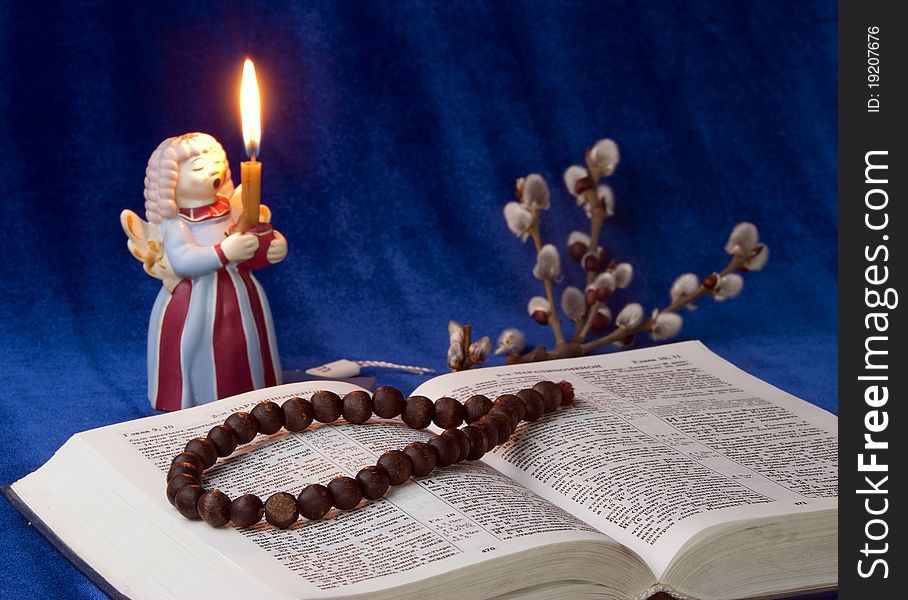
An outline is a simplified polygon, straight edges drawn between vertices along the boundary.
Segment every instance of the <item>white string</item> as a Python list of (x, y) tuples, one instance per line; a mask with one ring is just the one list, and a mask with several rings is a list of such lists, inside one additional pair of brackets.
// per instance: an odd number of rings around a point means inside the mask
[(414, 366), (402, 365), (385, 361), (371, 361), (366, 360), (362, 361), (354, 361), (362, 367), (371, 368), (381, 368), (397, 370), (421, 375), (437, 373), (434, 369)]

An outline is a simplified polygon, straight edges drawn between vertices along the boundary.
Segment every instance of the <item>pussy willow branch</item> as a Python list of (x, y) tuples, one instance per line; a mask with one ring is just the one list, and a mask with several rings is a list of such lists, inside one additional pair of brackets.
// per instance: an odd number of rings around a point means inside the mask
[[(550, 309), (549, 314), (549, 323), (551, 326), (555, 337), (556, 345), (556, 349), (564, 345), (565, 341), (563, 335), (555, 301), (552, 281), (549, 277), (542, 279)], [(542, 248), (542, 244), (539, 229), (539, 212), (537, 209), (534, 213), (534, 218), (533, 223), (529, 229), (529, 233), (533, 240), (536, 250), (538, 256)]]
[(601, 302), (597, 301), (587, 308), (587, 312), (584, 317), (582, 327), (577, 330), (572, 341), (577, 342), (583, 342), (591, 327), (597, 313), (601, 305)]
[[(508, 364), (515, 364), (559, 358), (565, 358), (585, 355), (594, 350), (623, 339), (628, 336), (644, 331), (651, 331), (653, 326), (652, 318), (648, 318), (640, 323), (637, 327), (627, 329), (619, 327), (607, 335), (593, 341), (585, 343), (573, 342), (551, 352), (546, 351), (542, 348), (538, 348), (522, 356), (512, 355), (508, 356)], [(691, 295), (679, 298), (659, 312), (673, 313), (712, 292), (701, 284), (697, 290)], [(723, 270), (718, 273), (719, 277), (727, 275), (737, 270), (747, 262), (750, 257), (744, 256), (735, 256)]]

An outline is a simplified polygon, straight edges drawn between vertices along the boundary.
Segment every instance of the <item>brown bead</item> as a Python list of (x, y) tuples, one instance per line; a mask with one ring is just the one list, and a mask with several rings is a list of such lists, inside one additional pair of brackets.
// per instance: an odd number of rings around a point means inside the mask
[(570, 406), (574, 404), (575, 400), (575, 391), (573, 386), (574, 385), (567, 381), (562, 381), (557, 384), (561, 389), (562, 393), (562, 397), (561, 406)]
[(190, 485), (200, 485), (200, 478), (191, 475), (186, 473), (175, 474), (170, 480), (169, 478), (166, 488), (166, 496), (169, 502), (174, 506), (176, 496), (183, 487)]
[(217, 450), (213, 442), (206, 438), (201, 437), (190, 440), (185, 447), (185, 452), (191, 452), (198, 455), (203, 460), (203, 468), (207, 469), (214, 465), (217, 459)]
[(261, 520), (264, 513), (264, 506), (260, 498), (253, 494), (246, 494), (233, 500), (230, 505), (229, 512), (230, 520), (236, 526), (241, 528), (248, 527), (257, 523)]
[(430, 399), (424, 396), (413, 396), (407, 399), (401, 415), (401, 417), (405, 424), (414, 429), (423, 429), (427, 427), (431, 424), (434, 413), (434, 405)]
[(322, 518), (331, 509), (334, 500), (332, 494), (325, 486), (318, 484), (309, 484), (298, 495), (297, 502), (299, 513), (304, 517), (310, 520), (314, 520)]
[(360, 390), (356, 390), (345, 395), (342, 401), (342, 414), (345, 420), (351, 423), (360, 424), (367, 422), (372, 415), (373, 411), (373, 403), (372, 398), (367, 392)]
[(515, 430), (520, 420), (516, 409), (512, 406), (505, 404), (500, 404), (496, 402), (493, 406), (488, 415), (494, 414), (498, 414), (506, 418), (512, 431)]
[(391, 450), (382, 454), (377, 461), (377, 465), (384, 468), (389, 477), (390, 485), (400, 485), (407, 481), (411, 476), (413, 472), (413, 463), (409, 456), (404, 452), (397, 450)]
[(229, 511), (231, 502), (230, 498), (225, 494), (217, 489), (204, 492), (197, 502), (197, 511), (203, 520), (211, 526), (216, 527), (221, 527), (227, 524), (230, 519)]
[(184, 461), (182, 462), (176, 462), (171, 465), (166, 477), (166, 481), (168, 482), (175, 476), (179, 474), (188, 474), (200, 482), (203, 473), (202, 469), (194, 463)]
[(183, 462), (188, 462), (198, 467), (200, 471), (205, 471), (204, 462), (200, 456), (191, 452), (182, 452), (172, 459), (171, 465)]
[(216, 451), (218, 456), (223, 457), (229, 456), (236, 448), (238, 444), (238, 439), (236, 434), (228, 425), (218, 425), (211, 429), (207, 435), (208, 439), (215, 445)]
[(544, 412), (545, 405), (542, 395), (537, 391), (533, 389), (522, 389), (516, 395), (523, 401), (526, 406), (526, 411), (524, 419), (529, 422), (533, 422), (539, 419)]
[(398, 390), (390, 386), (381, 386), (376, 389), (373, 396), (374, 413), (380, 417), (385, 419), (389, 419), (399, 416), (403, 410), (405, 402), (402, 393)]
[(284, 416), (284, 426), (288, 431), (295, 432), (301, 431), (307, 428), (312, 422), (314, 418), (314, 410), (310, 401), (302, 398), (294, 397), (284, 402), (281, 408)]
[(500, 445), (507, 441), (510, 436), (513, 432), (511, 425), (511, 420), (509, 416), (501, 412), (492, 411), (483, 418), (491, 423), (497, 432), (497, 436), (496, 445)]
[(201, 518), (197, 510), (197, 504), (199, 499), (204, 493), (204, 489), (198, 485), (193, 484), (182, 487), (177, 493), (175, 498), (174, 505), (180, 513), (187, 519), (198, 520)]
[(427, 443), (436, 453), (436, 467), (445, 467), (455, 463), (460, 453), (460, 449), (459, 440), (450, 436), (440, 435), (436, 435), (429, 439)]
[(351, 477), (345, 476), (338, 476), (331, 480), (327, 486), (333, 497), (334, 506), (342, 510), (347, 510), (356, 507), (363, 498), (362, 491), (357, 481)]
[(543, 381), (534, 385), (532, 388), (541, 394), (544, 402), (544, 412), (549, 413), (554, 411), (560, 406), (562, 398), (562, 394), (560, 386), (550, 381)]
[(444, 431), (442, 435), (445, 436), (450, 437), (458, 443), (459, 453), (455, 462), (461, 462), (467, 458), (470, 450), (470, 440), (461, 429), (453, 428), (449, 428)]
[(498, 432), (496, 427), (488, 420), (484, 418), (473, 423), (472, 426), (480, 430), (485, 438), (486, 444), (485, 448), (486, 452), (490, 452), (498, 443)]
[(449, 397), (443, 397), (436, 400), (434, 407), (434, 421), (437, 426), (445, 429), (458, 427), (462, 424), (465, 414), (465, 410), (462, 404), (458, 401)]
[(299, 515), (296, 498), (287, 492), (277, 492), (268, 498), (264, 505), (264, 515), (267, 522), (277, 528), (282, 529), (286, 529), (295, 523), (298, 519)]
[(492, 406), (492, 401), (484, 395), (474, 395), (464, 403), (465, 413), (465, 420), (469, 425), (478, 420), (483, 416), (488, 413)]
[(412, 442), (405, 447), (403, 451), (411, 460), (413, 465), (413, 476), (423, 476), (428, 474), (433, 470), (436, 465), (436, 455), (430, 446), (422, 442)]
[(359, 485), (364, 498), (370, 500), (374, 500), (383, 496), (390, 486), (390, 480), (388, 474), (383, 467), (377, 466), (367, 466), (360, 470), (356, 476), (356, 480)]
[(265, 435), (270, 435), (279, 431), (284, 424), (284, 417), (280, 406), (273, 402), (267, 400), (260, 403), (253, 408), (251, 414), (257, 419), (259, 432)]
[(343, 407), (343, 403), (340, 397), (336, 393), (325, 390), (315, 392), (311, 399), (314, 411), (315, 420), (322, 423), (332, 423), (340, 418)]
[(229, 416), (225, 422), (225, 424), (233, 429), (237, 437), (239, 444), (244, 444), (250, 442), (258, 433), (259, 429), (259, 425), (255, 417), (246, 412), (240, 411)]
[(526, 405), (522, 399), (518, 396), (513, 394), (505, 394), (497, 398), (495, 402), (496, 405), (502, 405), (511, 408), (516, 411), (518, 420), (518, 422), (525, 420), (526, 414)]
[(480, 459), (486, 453), (487, 447), (486, 437), (483, 431), (474, 425), (469, 425), (461, 429), (468, 439), (470, 444), (470, 449), (466, 458), (471, 461)]

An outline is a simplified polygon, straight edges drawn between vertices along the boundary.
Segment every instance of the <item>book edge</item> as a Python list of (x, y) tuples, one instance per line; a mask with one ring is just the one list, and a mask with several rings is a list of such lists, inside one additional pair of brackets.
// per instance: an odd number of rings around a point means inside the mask
[(125, 595), (86, 562), (69, 546), (50, 529), (46, 524), (17, 494), (10, 484), (2, 484), (0, 488), (0, 492), (14, 509), (25, 519), (29, 526), (36, 530), (48, 542), (66, 559), (88, 579), (106, 595), (113, 600), (129, 600), (129, 597)]

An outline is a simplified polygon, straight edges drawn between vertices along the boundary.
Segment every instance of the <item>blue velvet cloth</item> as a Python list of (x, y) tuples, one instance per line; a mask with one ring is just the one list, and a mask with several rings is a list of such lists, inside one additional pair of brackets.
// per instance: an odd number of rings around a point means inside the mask
[[(242, 152), (237, 95), (242, 58), (254, 56), (264, 93), (263, 196), (291, 246), (287, 261), (258, 275), (271, 300), (284, 368), (303, 368), (338, 358), (383, 359), (444, 369), (448, 319), (471, 322), (478, 334), (495, 337), (505, 326), (521, 326), (532, 343), (551, 343), (550, 332), (529, 320), (525, 302), (542, 289), (531, 273), (533, 249), (509, 234), (501, 214), (517, 177), (536, 170), (551, 182), (553, 207), (544, 217), (543, 238), (562, 247), (569, 231), (588, 223), (561, 185), (561, 174), (595, 140), (606, 135), (619, 141), (623, 160), (612, 179), (618, 209), (603, 231), (606, 250), (636, 267), (634, 284), (615, 298), (615, 307), (632, 298), (651, 308), (665, 304), (673, 277), (688, 269), (703, 275), (726, 264), (722, 246), (736, 221), (752, 220), (773, 252), (766, 271), (747, 275), (743, 296), (689, 313), (680, 339), (698, 339), (742, 368), (826, 409), (836, 411), (836, 3), (829, 0), (795, 2), (626, 2), (240, 2), (120, 3), (64, 2), (47, 6), (26, 2), (0, 4), (0, 163), (2, 167), (0, 271), (6, 290), (0, 303), (1, 424), (0, 483), (9, 483), (38, 468), (76, 431), (153, 414), (146, 399), (145, 338), (148, 315), (159, 286), (128, 253), (117, 215), (125, 207), (141, 213), (145, 161), (162, 138), (197, 129), (217, 136), (228, 152), (236, 181)], [(0, 501), (4, 549), (0, 556), (0, 587), (8, 598), (101, 597), (101, 593)], [(379, 381), (412, 389), (421, 379), (415, 376), (379, 373)], [(567, 264), (568, 281), (580, 280), (576, 264)]]

